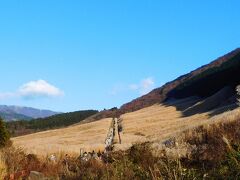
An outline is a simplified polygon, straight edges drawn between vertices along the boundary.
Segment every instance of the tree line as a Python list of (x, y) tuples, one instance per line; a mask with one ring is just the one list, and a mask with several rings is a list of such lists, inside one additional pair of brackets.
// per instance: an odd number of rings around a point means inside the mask
[(23, 135), (40, 131), (64, 127), (80, 122), (85, 119), (99, 112), (96, 110), (84, 110), (82, 111), (71, 112), (67, 113), (59, 114), (45, 118), (41, 118), (30, 120), (24, 120), (16, 121), (6, 122), (6, 126), (12, 136), (16, 136)]

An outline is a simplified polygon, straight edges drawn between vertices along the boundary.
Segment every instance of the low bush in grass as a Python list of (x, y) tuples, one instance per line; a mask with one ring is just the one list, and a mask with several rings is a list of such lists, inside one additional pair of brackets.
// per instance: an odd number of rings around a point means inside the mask
[(0, 148), (2, 148), (7, 145), (9, 144), (10, 140), (10, 136), (8, 130), (6, 129), (5, 124), (1, 118), (0, 116)]

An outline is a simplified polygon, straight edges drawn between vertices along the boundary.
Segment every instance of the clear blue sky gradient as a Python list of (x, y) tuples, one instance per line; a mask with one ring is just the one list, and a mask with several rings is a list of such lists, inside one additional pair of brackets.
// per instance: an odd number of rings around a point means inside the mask
[(89, 0), (83, 1), (44, 0), (38, 1), (26, 0), (18, 1), (0, 1), (0, 60), (1, 64), (0, 93), (16, 91), (21, 85), (30, 81), (42, 79), (61, 89), (66, 95), (62, 97), (26, 99), (18, 98), (8, 98), (0, 100), (0, 104), (11, 104), (63, 111), (71, 111), (83, 109), (97, 109), (110, 108), (114, 106), (119, 106), (139, 96), (139, 92), (127, 88), (132, 84), (137, 84), (142, 80), (150, 77), (154, 79), (154, 86), (157, 87), (177, 77), (211, 61), (238, 47), (240, 43), (240, 0), (204, 0), (200, 1), (186, 0), (165, 1), (157, 0), (129, 0), (109, 1)]

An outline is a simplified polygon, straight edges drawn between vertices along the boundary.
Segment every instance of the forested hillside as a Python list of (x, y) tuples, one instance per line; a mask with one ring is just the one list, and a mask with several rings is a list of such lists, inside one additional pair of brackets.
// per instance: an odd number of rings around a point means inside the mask
[(12, 122), (7, 122), (6, 124), (12, 136), (16, 136), (23, 135), (36, 132), (39, 131), (57, 128), (64, 127), (77, 123), (99, 112), (96, 110), (82, 110), (84, 111), (80, 111), (65, 113), (56, 115), (45, 118), (41, 118), (30, 120), (31, 121), (24, 120)]

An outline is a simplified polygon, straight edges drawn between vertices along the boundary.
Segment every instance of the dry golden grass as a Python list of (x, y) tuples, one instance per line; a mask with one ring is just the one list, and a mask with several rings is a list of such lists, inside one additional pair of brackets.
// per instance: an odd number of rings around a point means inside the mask
[(32, 153), (36, 154), (43, 155), (54, 153), (64, 152), (73, 153), (80, 153), (80, 148), (86, 151), (90, 151), (94, 150), (96, 151), (104, 149), (104, 142), (111, 122), (111, 118), (107, 118), (109, 119), (104, 119), (100, 121), (93, 122), (86, 124), (78, 125), (60, 129), (41, 132), (24, 136), (13, 138), (12, 139), (14, 145), (21, 147), (26, 150), (27, 153)]
[[(170, 137), (175, 136), (179, 133), (184, 131), (201, 125), (224, 121), (231, 119), (235, 119), (236, 114), (240, 114), (240, 110), (235, 110), (230, 113), (226, 113), (210, 118), (209, 113), (211, 112), (203, 113), (196, 113), (195, 115), (186, 117), (183, 116), (182, 112), (177, 110), (172, 102), (173, 106), (169, 105), (157, 104), (147, 108), (142, 109), (138, 111), (122, 115), (123, 123), (123, 133), (121, 133), (122, 141), (122, 145), (116, 145), (116, 149), (124, 149), (128, 148), (133, 144), (137, 142), (146, 142), (144, 141), (161, 142), (169, 138)], [(174, 102), (179, 106), (185, 106), (192, 103), (195, 99), (188, 99), (187, 101), (183, 100)]]
[[(184, 131), (201, 125), (224, 121), (226, 120), (235, 119), (236, 114), (240, 114), (240, 110), (236, 109), (230, 113), (226, 113), (216, 116), (210, 118), (209, 113), (211, 112), (203, 113), (197, 113), (194, 115), (186, 117), (183, 116), (182, 111), (176, 109), (176, 104), (179, 108), (184, 107), (194, 106), (194, 104), (198, 103), (199, 99), (193, 98), (182, 99), (184, 100), (173, 101), (167, 104), (157, 104), (140, 110), (135, 112), (125, 114), (121, 116), (122, 120), (123, 130), (121, 133), (122, 144), (118, 144), (115, 137), (115, 151), (120, 149), (124, 150), (129, 148), (133, 143), (150, 141), (160, 143), (170, 137), (175, 136)], [(104, 149), (104, 142), (111, 122), (111, 118), (85, 124), (79, 124), (65, 128), (56, 130), (52, 130), (15, 138), (12, 138), (14, 145), (22, 147), (29, 153), (39, 154), (44, 155), (52, 153), (66, 152), (71, 153), (78, 153), (79, 155), (80, 147), (86, 151), (90, 151), (94, 150), (96, 151)]]
[(4, 178), (6, 174), (6, 166), (3, 160), (2, 154), (0, 151), (0, 179), (4, 179)]

